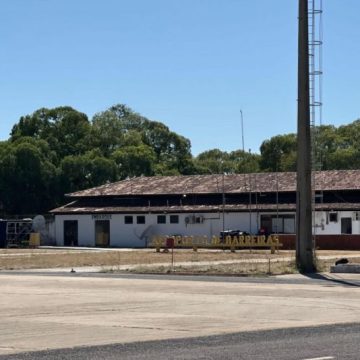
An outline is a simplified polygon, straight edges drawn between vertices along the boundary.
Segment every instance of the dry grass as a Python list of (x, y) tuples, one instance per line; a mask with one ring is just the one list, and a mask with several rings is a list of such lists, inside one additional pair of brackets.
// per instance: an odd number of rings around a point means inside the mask
[(276, 260), (269, 263), (250, 262), (242, 263), (208, 265), (204, 265), (170, 266), (140, 266), (126, 271), (134, 273), (170, 274), (189, 274), (207, 275), (248, 276), (255, 275), (259, 276), (287, 274), (296, 273), (295, 262), (293, 261), (276, 261)]
[[(0, 249), (0, 270), (23, 269), (34, 269), (91, 266), (111, 267), (115, 269), (125, 265), (132, 265), (132, 271), (141, 272), (154, 272), (165, 273), (172, 271), (183, 273), (232, 274), (278, 274), (291, 273), (295, 271), (294, 263), (295, 251), (281, 251), (277, 254), (270, 254), (270, 250), (262, 250), (256, 251), (242, 250), (235, 253), (221, 250), (200, 250), (196, 252), (189, 250), (174, 250), (175, 268), (171, 266), (172, 253), (156, 253), (154, 249), (136, 250), (114, 250), (104, 251), (90, 250), (40, 249)], [(319, 251), (317, 255), (330, 255), (338, 258), (358, 254), (359, 258), (355, 259), (351, 258), (351, 262), (360, 262), (360, 256), (360, 252), (344, 251)], [(334, 263), (334, 259), (330, 260), (322, 260), (317, 263), (320, 271), (328, 271), (330, 266)], [(211, 264), (217, 261), (234, 261), (234, 263), (226, 264)], [(190, 262), (190, 264), (179, 266), (181, 262)], [(199, 264), (199, 262), (210, 262), (210, 264)], [(269, 269), (269, 259), (270, 261), (270, 272)], [(154, 266), (149, 267), (152, 263)]]
[[(108, 266), (131, 265), (136, 265), (160, 263), (171, 263), (172, 253), (157, 253), (153, 250), (125, 251), (103, 251), (53, 250), (31, 249), (7, 249), (0, 251), (0, 270), (19, 269), (50, 268), (92, 266)], [(291, 255), (285, 251), (278, 254), (272, 255), (267, 251), (261, 251), (249, 253), (249, 251), (240, 251), (233, 253), (226, 251), (204, 251), (194, 252), (191, 250), (175, 250), (174, 257), (176, 262), (187, 262), (214, 261), (267, 258), (279, 258)]]

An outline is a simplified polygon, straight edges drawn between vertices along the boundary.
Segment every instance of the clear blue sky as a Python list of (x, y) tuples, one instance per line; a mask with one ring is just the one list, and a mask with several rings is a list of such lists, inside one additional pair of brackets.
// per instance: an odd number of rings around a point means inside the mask
[[(297, 0), (51, 0), (1, 0), (0, 23), (0, 140), (7, 139), (12, 127), (22, 115), (29, 114), (41, 107), (71, 106), (90, 116), (117, 103), (124, 103), (150, 119), (161, 121), (175, 131), (191, 140), (193, 155), (213, 147), (228, 151), (241, 148), (240, 108), (244, 115), (245, 148), (257, 152), (262, 141), (275, 135), (296, 131), (297, 64)], [(337, 125), (349, 123), (360, 117), (359, 85), (360, 81), (360, 0), (324, 0), (324, 57), (323, 62), (324, 78), (324, 123)]]

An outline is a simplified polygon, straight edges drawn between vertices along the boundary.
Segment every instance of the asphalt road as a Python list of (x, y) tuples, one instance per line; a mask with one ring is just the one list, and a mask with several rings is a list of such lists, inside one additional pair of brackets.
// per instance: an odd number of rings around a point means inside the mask
[(306, 276), (297, 274), (275, 277), (234, 277), (134, 275), (129, 274), (41, 273), (0, 272), (0, 359), (225, 359), (313, 359), (320, 360), (343, 359), (360, 359), (359, 333), (360, 315), (360, 274), (317, 274)]
[(330, 360), (335, 359), (358, 360), (360, 356), (360, 324), (348, 324), (344, 325), (337, 325), (303, 328), (282, 329), (266, 331), (236, 333), (226, 335), (184, 339), (132, 343), (128, 344), (115, 344), (102, 346), (84, 347), (46, 351), (0, 356), (0, 360), (4, 359), (11, 360), (54, 360), (65, 359), (80, 360), (84, 359), (99, 360), (110, 360), (119, 359), (134, 360), (157, 359), (240, 359), (263, 360), (273, 359), (280, 360)]

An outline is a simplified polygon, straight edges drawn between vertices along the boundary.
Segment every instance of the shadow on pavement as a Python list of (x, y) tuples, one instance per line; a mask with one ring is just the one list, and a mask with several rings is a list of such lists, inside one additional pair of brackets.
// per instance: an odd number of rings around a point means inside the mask
[(321, 280), (324, 281), (331, 282), (347, 286), (356, 287), (360, 287), (360, 283), (358, 282), (349, 281), (349, 280), (338, 279), (326, 276), (319, 273), (303, 273), (301, 274), (311, 279)]

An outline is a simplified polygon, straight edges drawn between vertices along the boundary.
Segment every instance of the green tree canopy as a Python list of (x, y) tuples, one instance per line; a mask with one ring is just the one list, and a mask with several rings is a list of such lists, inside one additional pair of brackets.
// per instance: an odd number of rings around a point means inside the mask
[(65, 156), (82, 154), (88, 150), (89, 137), (90, 133), (90, 124), (86, 115), (77, 111), (70, 107), (57, 107), (59, 108), (49, 109), (43, 108), (36, 111), (32, 114), (20, 118), (19, 123), (12, 128), (10, 140), (15, 141), (23, 137), (31, 137), (35, 139), (40, 139), (44, 140), (48, 143), (50, 150), (55, 152), (59, 162)]
[[(193, 158), (191, 152), (191, 145), (188, 139), (172, 131), (163, 123), (151, 120), (135, 112), (126, 105), (117, 104), (102, 112), (96, 113), (89, 122), (87, 115), (68, 106), (57, 107), (52, 109), (42, 108), (29, 115), (22, 116), (12, 129), (9, 140), (0, 142), (0, 204), (6, 214), (20, 214), (44, 212), (64, 202), (63, 194), (130, 177), (139, 176), (193, 174), (242, 173), (264, 171), (296, 171), (296, 134), (279, 135), (264, 140), (260, 148), (260, 154), (253, 154), (239, 150), (228, 152), (217, 149), (205, 151)], [(315, 159), (314, 163), (323, 170), (338, 169), (360, 169), (360, 118), (352, 123), (338, 127), (330, 125), (323, 125), (312, 129)]]
[[(191, 145), (189, 140), (173, 132), (166, 126), (160, 122), (150, 120), (136, 113), (132, 110), (124, 105), (120, 104), (112, 107), (105, 111), (94, 115), (92, 122), (93, 125), (91, 133), (93, 146), (99, 148), (102, 152), (104, 156), (111, 156), (114, 152), (123, 154), (127, 147), (133, 154), (135, 149), (128, 146), (136, 146), (143, 151), (146, 145), (150, 149), (155, 158), (150, 160), (155, 163), (151, 166), (155, 173), (166, 171), (174, 171), (179, 174), (187, 174), (193, 172), (193, 168), (191, 150)], [(120, 176), (122, 178), (123, 172)]]
[(3, 205), (8, 213), (30, 214), (43, 212), (49, 209), (49, 206), (53, 206), (57, 199), (56, 182), (56, 168), (48, 159), (48, 154), (43, 152), (45, 147), (43, 142), (34, 140), (28, 141), (22, 139), (7, 146), (7, 151), (1, 154), (0, 159), (0, 195)]
[(213, 149), (199, 154), (194, 160), (195, 167), (197, 173), (208, 174), (233, 173), (242, 173), (255, 172), (259, 171), (259, 155), (246, 152), (239, 150), (233, 151), (229, 153), (222, 151), (218, 149)]
[(296, 160), (297, 142), (295, 134), (288, 134), (286, 135), (279, 135), (272, 138), (263, 142), (260, 148), (261, 156), (260, 163), (260, 167), (262, 171), (296, 171)]
[(124, 179), (128, 177), (143, 176), (150, 176), (154, 174), (155, 162), (156, 157), (154, 152), (152, 148), (144, 144), (137, 145), (139, 146), (132, 145), (126, 146), (122, 148), (115, 151), (112, 155), (112, 157), (117, 166), (118, 171), (118, 175), (120, 179)]
[(96, 152), (89, 152), (80, 156), (75, 156), (71, 155), (62, 159), (60, 166), (60, 173), (62, 188), (64, 193), (68, 193), (96, 186), (109, 182), (115, 181), (117, 178), (116, 164), (112, 159), (108, 159), (100, 155)]

